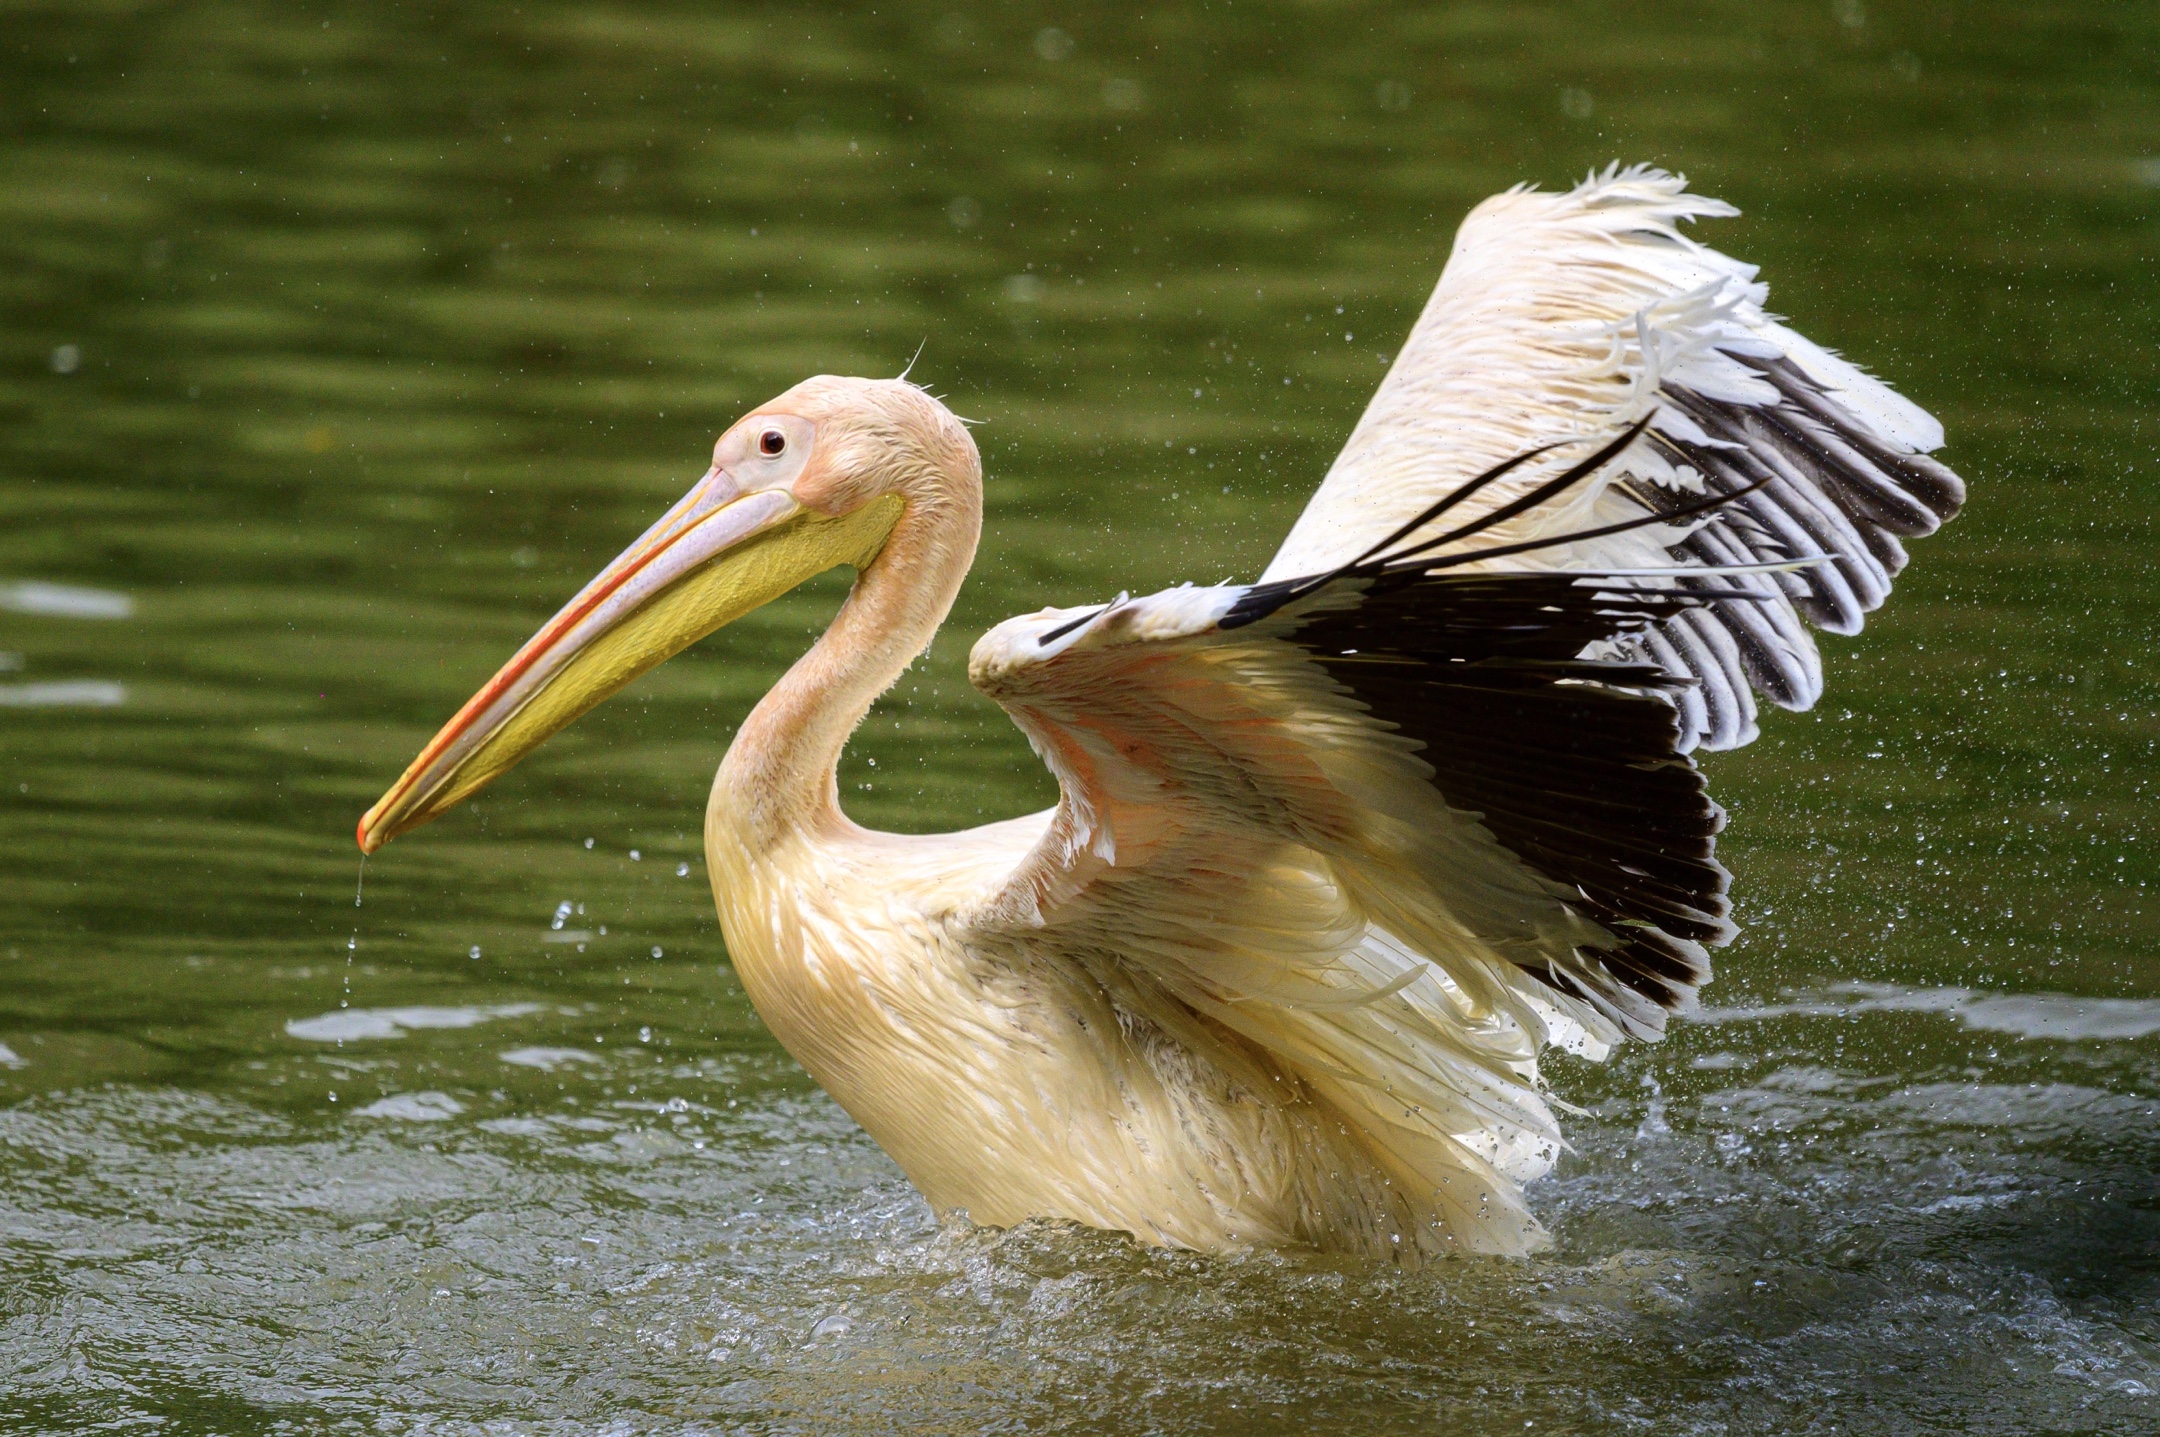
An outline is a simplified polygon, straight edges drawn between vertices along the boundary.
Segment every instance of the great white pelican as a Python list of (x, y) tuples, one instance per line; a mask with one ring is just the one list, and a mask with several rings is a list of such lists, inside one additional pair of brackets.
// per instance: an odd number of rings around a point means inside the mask
[(358, 825), (367, 852), (460, 802), (640, 673), (815, 574), (850, 565), (855, 584), (825, 633), (747, 716), (718, 769), (704, 825), (709, 871), (728, 951), (751, 1000), (779, 1039), (940, 1210), (994, 1225), (1058, 1218), (1196, 1250), (1303, 1244), (1415, 1260), (1443, 1252), (1523, 1253), (1547, 1241), (1521, 1195), (1562, 1143), (1537, 1063), (1548, 1043), (1598, 1059), (1620, 1038), (1655, 1039), (1711, 975), (1706, 952), (1734, 935), (1714, 839), (1725, 821), (1692, 756), (1754, 738), (1759, 701), (1805, 710), (1822, 692), (1815, 628), (1854, 634), (1906, 561), (1900, 538), (1929, 534), (1963, 502), (1931, 416), (1766, 313), (1756, 272), (1683, 234), (1682, 222), (1736, 212), (1660, 170), (1609, 170), (1563, 195), (1513, 189), (1469, 214), (1436, 290), (1339, 457), (1260, 579), (1036, 613), (997, 625), (972, 650), (969, 677), (1023, 728), (1063, 790), (1053, 810), (939, 837), (870, 832), (841, 811), (835, 762), (875, 698), (927, 647), (968, 571), (981, 527), (980, 457), (967, 431), (939, 401), (903, 379), (809, 378), (727, 429), (703, 478), (551, 620), (455, 715)]

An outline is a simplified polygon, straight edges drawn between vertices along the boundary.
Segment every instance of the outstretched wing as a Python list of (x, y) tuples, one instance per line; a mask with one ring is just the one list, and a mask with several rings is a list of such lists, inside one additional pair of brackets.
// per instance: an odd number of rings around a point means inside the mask
[[(1492, 544), (1600, 529), (1626, 518), (1669, 513), (1705, 496), (1746, 494), (1694, 527), (1635, 529), (1544, 549), (1520, 562), (1584, 571), (1825, 559), (1801, 568), (1718, 581), (1751, 597), (1715, 600), (1648, 627), (1630, 641), (1632, 653), (1699, 682), (1674, 691), (1683, 748), (1740, 746), (1756, 735), (1756, 693), (1789, 710), (1809, 707), (1822, 693), (1821, 661), (1805, 622), (1847, 635), (1885, 598), (1906, 557), (1900, 539), (1930, 533), (1963, 503), (1963, 482), (1926, 454), (1942, 443), (1941, 427), (1916, 405), (1768, 316), (1756, 271), (1682, 234), (1681, 222), (1737, 212), (1656, 169), (1608, 170), (1565, 195), (1518, 189), (1484, 202), (1463, 223), (1439, 285), (1342, 453), (1266, 571), (1267, 580), (1324, 572), (1351, 558), (1476, 473), (1552, 440), (1603, 436), (1648, 417), (1650, 433), (1593, 482), (1508, 516), (1480, 540)], [(1522, 466), (1461, 509), (1449, 522), (1489, 515), (1536, 489), (1565, 458), (1559, 453)], [(1447, 531), (1437, 522), (1416, 535), (1428, 541)]]
[(1053, 611), (1001, 624), (975, 647), (970, 676), (1018, 721), (1060, 780), (1063, 796), (1045, 836), (1002, 889), (958, 918), (976, 944), (1020, 943), (1158, 994), (1265, 1051), (1334, 1104), (1405, 1184), (1441, 1195), (1467, 1172), (1489, 1207), (1450, 1214), (1457, 1232), (1536, 1231), (1514, 1202), (1515, 1182), (1549, 1167), (1559, 1137), (1535, 1084), (1537, 1045), (1554, 1040), (1599, 1053), (1622, 1033), (1653, 1037), (1709, 975), (1704, 947), (1727, 939), (1725, 876), (1711, 849), (1723, 818), (1678, 744), (1670, 677), (1651, 664), (1579, 656), (1711, 600), (1625, 578), (1460, 573), (1373, 561), (1319, 581), (1172, 591), (1087, 612)]
[(1535, 1083), (1538, 1044), (1557, 1040), (1598, 1052), (1620, 1036), (1656, 1037), (1710, 975), (1706, 951), (1732, 934), (1713, 840), (1723, 821), (1687, 751), (1745, 743), (1755, 732), (1754, 692), (1799, 709), (1820, 695), (1820, 661), (1804, 621), (1851, 633), (1905, 562), (1899, 538), (1930, 532), (1963, 501), (1959, 479), (1924, 456), (1942, 437), (1928, 415), (1767, 316), (1753, 271), (1680, 235), (1680, 221), (1733, 211), (1655, 170), (1610, 171), (1562, 197), (1516, 191), (1482, 205), (1464, 226), (1440, 286), (1343, 453), (1260, 582), (1015, 619), (977, 645), (970, 673), (1019, 723), (1060, 778), (1062, 798), (1044, 837), (1002, 888), (956, 917), (974, 941), (1051, 950), (1114, 987), (1239, 1036), (1327, 1100), (1396, 1174), (1445, 1201), (1451, 1172), (1508, 1208), (1504, 1216), (1451, 1211), (1450, 1226), (1510, 1249), (1531, 1226), (1509, 1182), (1543, 1169), (1558, 1138)]

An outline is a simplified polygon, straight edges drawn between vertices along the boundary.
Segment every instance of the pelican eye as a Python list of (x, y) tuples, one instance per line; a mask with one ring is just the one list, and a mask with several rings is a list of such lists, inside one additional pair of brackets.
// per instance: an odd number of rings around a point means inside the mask
[(768, 429), (761, 434), (758, 443), (760, 452), (769, 458), (784, 453), (787, 442), (785, 434), (777, 429)]

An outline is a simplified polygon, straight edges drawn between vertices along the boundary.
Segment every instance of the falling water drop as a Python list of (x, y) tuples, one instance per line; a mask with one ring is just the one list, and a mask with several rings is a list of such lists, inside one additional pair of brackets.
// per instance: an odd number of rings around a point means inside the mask
[[(358, 922), (348, 938), (340, 1002), (340, 1009), (348, 1009), (350, 1004), (353, 955), (357, 948)], [(356, 882), (354, 903), (357, 909), (362, 905), (366, 858), (364, 851), (360, 859)]]

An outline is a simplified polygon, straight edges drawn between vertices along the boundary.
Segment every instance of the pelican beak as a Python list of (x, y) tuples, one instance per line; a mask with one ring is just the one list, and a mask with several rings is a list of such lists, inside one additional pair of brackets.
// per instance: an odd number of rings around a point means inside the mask
[(825, 570), (841, 565), (866, 566), (882, 548), (902, 510), (899, 497), (884, 497), (844, 515), (830, 516), (806, 506), (784, 487), (744, 492), (717, 466), (548, 622), (440, 731), (357, 826), (358, 845), (368, 854), (472, 795), (589, 709), (682, 649)]

